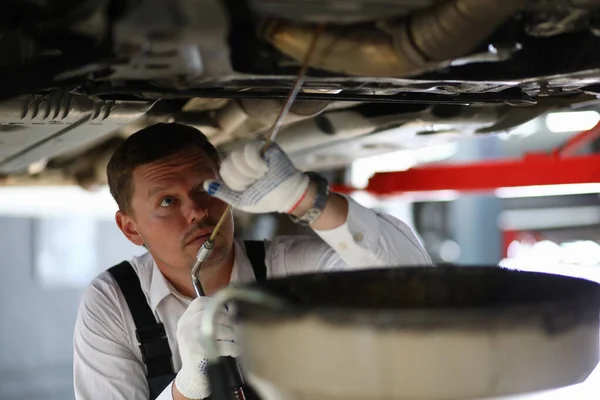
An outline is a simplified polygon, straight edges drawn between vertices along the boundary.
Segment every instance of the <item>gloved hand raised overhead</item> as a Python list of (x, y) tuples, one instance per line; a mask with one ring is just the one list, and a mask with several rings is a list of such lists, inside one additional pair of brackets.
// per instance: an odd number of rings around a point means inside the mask
[[(175, 381), (176, 389), (184, 396), (191, 399), (205, 399), (211, 394), (207, 373), (208, 363), (203, 349), (200, 343), (202, 314), (206, 309), (211, 299), (207, 297), (198, 297), (192, 301), (177, 323), (177, 337), (182, 364), (182, 368), (177, 374)], [(217, 316), (216, 334), (222, 356), (237, 357), (240, 353), (238, 346), (235, 341), (235, 336), (234, 326), (228, 317), (227, 311), (223, 308), (222, 312)]]
[(223, 162), (220, 169), (221, 180), (209, 180), (204, 182), (204, 188), (209, 194), (222, 200), (237, 209), (251, 213), (267, 213), (272, 212), (291, 213), (306, 194), (310, 182), (309, 178), (295, 167), (281, 148), (275, 143), (271, 143), (265, 153), (261, 156), (261, 150), (265, 141), (253, 141), (233, 151)]

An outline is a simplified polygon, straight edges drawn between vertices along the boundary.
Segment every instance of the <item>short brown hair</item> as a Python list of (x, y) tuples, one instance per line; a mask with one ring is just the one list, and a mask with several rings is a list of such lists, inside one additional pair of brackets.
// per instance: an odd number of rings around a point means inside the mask
[(197, 129), (190, 126), (177, 123), (158, 123), (135, 132), (127, 138), (112, 155), (107, 166), (107, 178), (110, 191), (120, 210), (126, 214), (130, 213), (130, 202), (133, 191), (133, 183), (132, 178), (134, 169), (139, 166), (164, 159), (181, 152), (195, 148), (202, 150), (219, 167), (221, 160), (219, 153), (204, 134)]

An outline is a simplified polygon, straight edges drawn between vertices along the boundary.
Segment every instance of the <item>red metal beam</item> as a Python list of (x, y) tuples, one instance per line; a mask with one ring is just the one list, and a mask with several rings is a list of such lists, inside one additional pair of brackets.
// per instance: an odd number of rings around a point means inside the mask
[[(558, 157), (553, 154), (536, 154), (526, 155), (523, 159), (515, 160), (491, 161), (463, 164), (434, 165), (415, 168), (406, 171), (378, 173), (373, 176), (364, 190), (376, 195), (389, 195), (413, 192), (444, 190), (467, 191), (486, 191), (504, 187), (510, 187), (588, 183), (600, 183), (600, 154), (572, 157)], [(332, 189), (344, 193), (358, 190), (349, 187), (337, 186)]]

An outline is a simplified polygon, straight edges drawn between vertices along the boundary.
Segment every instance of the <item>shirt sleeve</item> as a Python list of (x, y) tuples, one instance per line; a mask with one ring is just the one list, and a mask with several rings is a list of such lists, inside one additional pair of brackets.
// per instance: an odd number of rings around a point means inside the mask
[(314, 231), (319, 237), (306, 237), (284, 236), (276, 237), (267, 247), (267, 265), (270, 276), (275, 277), (302, 273), (336, 271), (354, 268), (397, 266), (430, 266), (433, 262), (409, 226), (391, 215), (371, 210), (362, 206), (352, 199), (347, 197), (349, 205), (347, 222), (335, 229), (324, 231)]
[(105, 400), (148, 400), (149, 392), (144, 367), (132, 351), (128, 343), (128, 338), (123, 316), (118, 305), (118, 295), (114, 287), (110, 286), (106, 281), (95, 280), (87, 289), (83, 296), (79, 309), (74, 332), (74, 383), (75, 399), (80, 400), (100, 399)]
[(332, 248), (349, 267), (419, 266), (430, 266), (432, 261), (412, 230), (407, 224), (388, 214), (372, 210), (364, 207), (351, 198), (345, 196), (348, 202), (348, 216), (345, 223), (334, 229), (323, 231), (314, 230), (318, 236)]
[(319, 237), (303, 236), (277, 236), (272, 242), (268, 242), (266, 250), (266, 261), (269, 278), (276, 277), (282, 277), (290, 275), (319, 271), (320, 272), (342, 270), (349, 267), (332, 248)]

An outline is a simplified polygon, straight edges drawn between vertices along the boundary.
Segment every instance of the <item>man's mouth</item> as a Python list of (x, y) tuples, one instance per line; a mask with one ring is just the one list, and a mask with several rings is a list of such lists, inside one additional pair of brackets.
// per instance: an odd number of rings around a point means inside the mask
[(206, 234), (206, 235), (199, 236), (195, 239), (194, 239), (188, 244), (193, 245), (201, 245), (208, 239), (210, 235)]
[(193, 245), (202, 245), (209, 238), (211, 233), (212, 233), (212, 230), (204, 230), (200, 232), (199, 232), (192, 237), (186, 244), (186, 246)]

